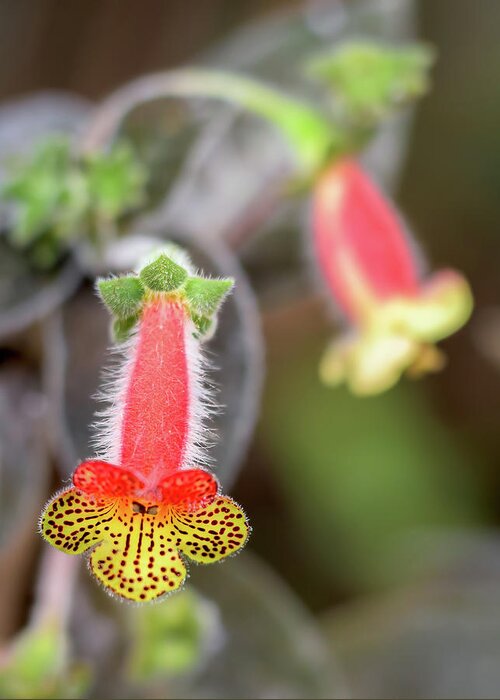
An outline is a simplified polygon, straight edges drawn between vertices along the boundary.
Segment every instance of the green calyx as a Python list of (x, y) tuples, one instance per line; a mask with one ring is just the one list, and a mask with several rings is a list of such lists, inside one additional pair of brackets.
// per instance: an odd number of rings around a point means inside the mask
[(145, 293), (145, 289), (141, 281), (137, 276), (130, 275), (104, 280), (99, 280), (97, 283), (99, 293), (103, 301), (114, 316), (121, 320), (126, 319), (134, 315), (138, 310), (143, 300)]
[(214, 279), (199, 277), (189, 277), (186, 281), (184, 288), (184, 293), (192, 311), (204, 317), (210, 318), (217, 310), (225, 296), (229, 293), (234, 284), (234, 279)]
[(194, 327), (193, 335), (201, 340), (208, 339), (215, 328), (217, 313), (223, 301), (234, 285), (234, 279), (213, 279), (191, 274), (189, 261), (180, 250), (180, 255), (175, 255), (175, 248), (171, 248), (174, 252), (172, 257), (163, 252), (140, 269), (138, 273), (98, 281), (97, 290), (103, 301), (113, 316), (112, 332), (115, 342), (120, 343), (126, 341), (140, 319), (143, 304), (160, 294), (185, 304)]
[(150, 290), (158, 292), (169, 292), (177, 289), (182, 286), (188, 276), (187, 270), (165, 254), (160, 254), (154, 261), (142, 268), (139, 274), (142, 281)]

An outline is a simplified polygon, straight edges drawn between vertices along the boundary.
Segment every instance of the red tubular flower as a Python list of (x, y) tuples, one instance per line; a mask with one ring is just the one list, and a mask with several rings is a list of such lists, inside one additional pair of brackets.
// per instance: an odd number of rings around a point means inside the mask
[[(179, 588), (187, 576), (183, 556), (202, 563), (216, 561), (240, 549), (248, 538), (248, 527), (244, 513), (233, 500), (219, 495), (219, 484), (210, 472), (194, 466), (201, 457), (200, 447), (203, 443), (203, 418), (206, 411), (200, 376), (202, 368), (198, 334), (200, 303), (207, 322), (214, 311), (214, 282), (219, 302), (228, 288), (227, 282), (187, 276), (187, 272), (176, 281), (164, 280), (166, 291), (158, 291), (158, 279), (130, 277), (111, 280), (109, 288), (101, 288), (104, 299), (114, 311), (129, 308), (134, 294), (136, 331), (125, 350), (125, 360), (108, 413), (107, 431), (101, 440), (104, 452), (102, 458), (87, 461), (79, 465), (73, 475), (73, 488), (62, 491), (46, 506), (41, 522), (42, 535), (54, 546), (70, 554), (79, 554), (90, 550), (89, 565), (93, 574), (111, 592), (133, 601), (149, 601)], [(159, 262), (167, 266), (168, 275), (182, 269), (165, 257), (154, 264), (157, 274)]]
[(466, 280), (454, 270), (444, 270), (423, 281), (416, 258), (415, 247), (404, 230), (395, 212), (355, 160), (345, 159), (327, 169), (315, 188), (313, 203), (313, 228), (316, 257), (331, 294), (344, 314), (350, 329), (345, 336), (331, 345), (323, 359), (320, 370), (324, 382), (335, 385), (345, 381), (355, 394), (374, 394), (390, 388), (405, 370), (414, 376), (443, 367), (444, 356), (433, 344), (458, 330), (468, 319), (472, 310), (472, 296)]

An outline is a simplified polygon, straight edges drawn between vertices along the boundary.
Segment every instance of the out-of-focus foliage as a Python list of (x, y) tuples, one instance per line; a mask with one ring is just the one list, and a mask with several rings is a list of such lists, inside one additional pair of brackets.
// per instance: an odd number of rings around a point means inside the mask
[(129, 144), (122, 142), (115, 144), (108, 153), (100, 153), (91, 155), (84, 161), (83, 168), (86, 173), (88, 192), (89, 207), (95, 210), (95, 215), (98, 220), (113, 221), (126, 212), (143, 203), (144, 197), (143, 191), (147, 177), (147, 173), (136, 157)]
[(2, 195), (5, 201), (14, 203), (8, 237), (13, 246), (28, 250), (36, 265), (43, 268), (49, 268), (57, 262), (61, 255), (76, 238), (90, 236), (99, 245), (99, 237), (106, 238), (119, 217), (142, 203), (146, 174), (127, 143), (118, 143), (107, 153), (96, 154), (82, 161), (73, 156), (71, 142), (67, 138), (54, 136), (41, 141), (35, 148), (32, 156), (11, 165), (11, 173), (4, 185)]
[(202, 663), (206, 650), (217, 646), (217, 639), (222, 633), (216, 607), (203, 599), (192, 590), (185, 590), (159, 605), (131, 610), (129, 614), (131, 647), (126, 665), (126, 673), (136, 682), (149, 682), (191, 672)]
[(423, 44), (405, 45), (399, 48), (368, 42), (349, 42), (337, 48), (332, 52), (323, 54), (310, 60), (307, 66), (307, 73), (317, 78), (332, 90), (332, 100), (341, 110), (346, 121), (363, 128), (373, 128), (384, 119), (388, 118), (394, 110), (422, 96), (429, 87), (429, 69), (433, 62), (434, 52), (431, 47)]
[(68, 664), (67, 655), (67, 641), (57, 622), (47, 620), (41, 624), (27, 628), (3, 654), (0, 658), (0, 697), (15, 699), (34, 698), (38, 699), (49, 698), (57, 699), (86, 697), (90, 678), (88, 670), (83, 664)]

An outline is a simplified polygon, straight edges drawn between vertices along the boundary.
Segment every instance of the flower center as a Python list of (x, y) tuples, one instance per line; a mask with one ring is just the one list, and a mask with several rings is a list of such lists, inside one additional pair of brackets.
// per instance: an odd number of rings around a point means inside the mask
[(157, 515), (159, 509), (158, 505), (144, 506), (146, 505), (136, 501), (132, 501), (132, 509), (134, 513), (138, 513), (152, 515)]

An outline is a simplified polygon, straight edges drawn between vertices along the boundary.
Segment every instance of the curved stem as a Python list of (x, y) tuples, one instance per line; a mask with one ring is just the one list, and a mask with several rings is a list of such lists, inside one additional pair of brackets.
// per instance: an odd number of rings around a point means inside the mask
[(193, 69), (188, 68), (148, 75), (131, 82), (111, 95), (104, 103), (82, 138), (80, 145), (82, 153), (90, 153), (100, 149), (111, 141), (129, 112), (139, 105), (164, 97), (206, 98), (221, 99), (240, 106), (269, 121), (279, 128), (294, 151), (302, 174), (307, 175), (313, 173), (325, 160), (334, 147), (339, 145), (343, 139), (342, 134), (319, 110), (278, 90), (241, 75), (206, 69)]

